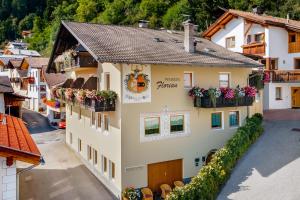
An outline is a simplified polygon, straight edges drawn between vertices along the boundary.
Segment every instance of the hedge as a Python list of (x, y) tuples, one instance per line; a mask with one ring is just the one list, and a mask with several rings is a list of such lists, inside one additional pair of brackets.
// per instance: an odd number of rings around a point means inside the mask
[(225, 146), (217, 151), (214, 155), (211, 161), (208, 165), (202, 167), (197, 176), (194, 177), (190, 183), (179, 189), (175, 189), (169, 196), (168, 200), (212, 200), (216, 199), (218, 194), (230, 176), (232, 170), (238, 161), (263, 132), (262, 122), (263, 118), (261, 114), (254, 114), (252, 117), (247, 119), (245, 125), (239, 128), (234, 136), (229, 140)]

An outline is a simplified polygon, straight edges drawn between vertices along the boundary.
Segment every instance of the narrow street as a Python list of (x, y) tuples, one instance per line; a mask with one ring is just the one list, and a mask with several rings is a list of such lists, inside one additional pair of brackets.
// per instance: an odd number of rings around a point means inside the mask
[[(114, 199), (113, 195), (108, 191), (100, 181), (93, 175), (89, 171), (76, 156), (66, 145), (64, 141), (65, 139), (65, 130), (57, 130), (49, 126), (46, 118), (38, 113), (27, 111), (23, 114), (25, 122), (28, 123), (29, 130), (33, 132), (32, 137), (36, 142), (45, 160), (45, 165), (40, 165), (33, 169), (32, 170), (21, 173), (20, 178), (20, 200), (99, 200), (107, 200)], [(18, 163), (18, 168), (24, 168), (29, 166), (23, 163)]]
[(284, 110), (268, 111), (264, 116), (265, 120), (264, 124), (265, 132), (253, 146), (249, 150), (243, 158), (239, 162), (233, 171), (231, 177), (219, 195), (218, 200), (298, 200), (300, 196), (300, 192), (299, 188), (300, 182), (300, 126), (300, 110)]

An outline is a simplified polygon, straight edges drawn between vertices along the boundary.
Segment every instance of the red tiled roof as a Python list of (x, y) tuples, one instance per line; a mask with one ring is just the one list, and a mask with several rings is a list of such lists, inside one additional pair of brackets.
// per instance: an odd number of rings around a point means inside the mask
[[(41, 154), (36, 144), (32, 138), (29, 132), (22, 119), (13, 116), (5, 115), (0, 113), (0, 156), (5, 157), (13, 157), (14, 159), (34, 164), (40, 164)], [(7, 122), (3, 124), (3, 120)]]

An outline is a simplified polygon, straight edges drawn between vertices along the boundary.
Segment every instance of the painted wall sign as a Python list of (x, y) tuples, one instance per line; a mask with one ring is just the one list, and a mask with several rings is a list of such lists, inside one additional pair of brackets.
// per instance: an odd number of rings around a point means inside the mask
[(123, 75), (122, 79), (123, 85), (123, 103), (142, 103), (151, 102), (151, 66), (149, 65), (129, 64), (131, 65), (124, 65), (123, 70)]
[(178, 86), (178, 82), (180, 82), (180, 78), (176, 77), (168, 77), (166, 78), (162, 81), (158, 81), (156, 82), (157, 88), (156, 86), (157, 90), (167, 88), (177, 88)]

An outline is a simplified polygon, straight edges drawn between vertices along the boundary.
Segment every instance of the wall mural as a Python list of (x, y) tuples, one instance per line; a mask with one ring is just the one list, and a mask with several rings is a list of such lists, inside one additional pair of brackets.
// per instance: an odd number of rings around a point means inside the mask
[(128, 65), (124, 65), (123, 70), (123, 75), (122, 79), (123, 83), (123, 103), (142, 103), (151, 102), (151, 67), (150, 65), (130, 64)]

